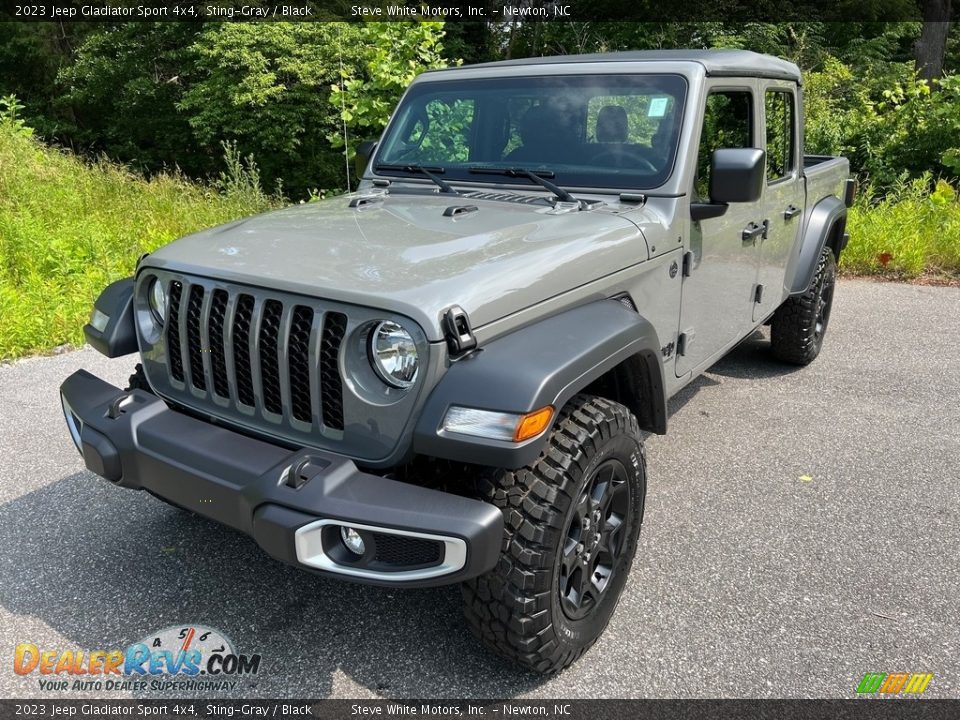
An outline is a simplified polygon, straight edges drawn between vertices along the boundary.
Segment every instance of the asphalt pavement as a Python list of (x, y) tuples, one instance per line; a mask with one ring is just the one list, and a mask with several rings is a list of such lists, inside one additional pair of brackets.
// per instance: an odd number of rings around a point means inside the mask
[(462, 624), (458, 588), (397, 591), (330, 581), (276, 563), (241, 534), (167, 506), (144, 493), (118, 489), (87, 472), (68, 438), (59, 406), (58, 385), (81, 366), (119, 385), (130, 372), (133, 358), (110, 361), (88, 349), (0, 367), (0, 697), (154, 697), (152, 691), (50, 693), (39, 689), (37, 672), (23, 678), (12, 672), (14, 646), (21, 641), (56, 650), (118, 649), (167, 626), (199, 623), (222, 631), (240, 652), (262, 654), (260, 673), (216, 697), (477, 697), (851, 697), (864, 672), (933, 672), (926, 696), (960, 698), (960, 289), (848, 281), (839, 283), (828, 337), (820, 359), (805, 369), (786, 368), (772, 359), (766, 337), (751, 338), (671, 401), (669, 435), (649, 438), (649, 494), (638, 556), (619, 608), (602, 640), (571, 669), (547, 680), (513, 668), (484, 651)]

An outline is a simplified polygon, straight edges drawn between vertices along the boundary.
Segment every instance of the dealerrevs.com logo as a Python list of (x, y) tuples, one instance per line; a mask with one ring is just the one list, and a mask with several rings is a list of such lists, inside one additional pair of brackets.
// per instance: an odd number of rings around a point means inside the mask
[(21, 676), (36, 676), (41, 690), (46, 691), (204, 691), (233, 690), (241, 677), (256, 676), (260, 668), (261, 654), (237, 654), (232, 643), (219, 631), (199, 625), (170, 626), (123, 649), (89, 651), (42, 649), (33, 643), (20, 643), (15, 647), (13, 672)]

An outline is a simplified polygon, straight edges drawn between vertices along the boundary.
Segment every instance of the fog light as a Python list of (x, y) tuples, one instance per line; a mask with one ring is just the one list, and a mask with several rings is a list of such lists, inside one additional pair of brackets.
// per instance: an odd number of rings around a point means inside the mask
[(341, 527), (341, 538), (343, 543), (349, 551), (356, 555), (360, 556), (364, 554), (365, 550), (365, 544), (361, 536), (355, 529), (348, 527)]

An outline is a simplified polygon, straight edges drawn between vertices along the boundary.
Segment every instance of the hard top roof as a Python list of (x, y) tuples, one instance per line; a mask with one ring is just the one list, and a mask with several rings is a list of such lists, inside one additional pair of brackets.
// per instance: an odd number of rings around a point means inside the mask
[(691, 62), (701, 64), (708, 76), (740, 76), (784, 79), (801, 82), (800, 70), (794, 63), (772, 56), (745, 50), (725, 49), (695, 50), (677, 49), (673, 50), (628, 51), (605, 53), (526, 58), (470, 65), (429, 72), (446, 72), (461, 69), (490, 68), (538, 65), (616, 62), (620, 63), (643, 62)]

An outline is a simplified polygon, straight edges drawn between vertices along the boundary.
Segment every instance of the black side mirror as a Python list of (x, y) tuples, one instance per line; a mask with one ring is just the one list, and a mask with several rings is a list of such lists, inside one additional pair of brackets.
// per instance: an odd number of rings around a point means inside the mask
[(356, 152), (354, 160), (354, 167), (355, 175), (358, 179), (362, 176), (368, 164), (376, 149), (378, 142), (374, 140), (365, 140), (359, 146)]
[(717, 203), (754, 202), (760, 199), (765, 177), (765, 151), (753, 148), (737, 148), (735, 149), (719, 149), (713, 152), (710, 188), (711, 201)]
[(765, 179), (765, 150), (753, 148), (728, 148), (715, 150), (711, 159), (710, 192), (710, 203), (695, 203), (691, 205), (691, 214), (694, 221), (724, 215), (728, 203), (757, 202), (761, 197)]

